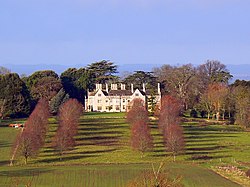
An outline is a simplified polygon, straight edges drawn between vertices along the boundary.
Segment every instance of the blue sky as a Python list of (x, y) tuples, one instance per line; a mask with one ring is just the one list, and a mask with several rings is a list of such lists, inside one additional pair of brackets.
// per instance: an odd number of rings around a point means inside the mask
[(118, 64), (182, 64), (187, 63), (200, 64), (209, 59), (218, 60), (225, 64), (250, 64), (250, 0), (104, 0), (0, 0), (0, 64), (60, 64), (64, 65), (87, 64), (104, 59), (112, 61)]

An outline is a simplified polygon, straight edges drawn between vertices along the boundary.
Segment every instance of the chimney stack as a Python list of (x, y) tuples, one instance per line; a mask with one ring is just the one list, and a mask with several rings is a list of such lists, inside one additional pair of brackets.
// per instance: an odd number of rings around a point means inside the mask
[(111, 84), (111, 90), (117, 90), (117, 84)]
[(145, 83), (143, 83), (143, 90), (144, 94), (146, 91), (145, 87)]
[(158, 95), (161, 95), (160, 83), (158, 83)]
[(108, 84), (106, 82), (106, 91), (108, 94)]
[(131, 83), (131, 92), (134, 93), (133, 83), (132, 85)]
[(102, 90), (102, 84), (96, 84), (96, 90), (100, 90), (98, 89)]
[(121, 84), (121, 90), (125, 90), (125, 84)]

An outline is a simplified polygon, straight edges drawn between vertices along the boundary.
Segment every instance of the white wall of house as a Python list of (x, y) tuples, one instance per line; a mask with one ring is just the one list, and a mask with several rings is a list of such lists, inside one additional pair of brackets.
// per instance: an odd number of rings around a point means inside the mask
[[(147, 96), (143, 95), (141, 91), (138, 89), (135, 90), (133, 94), (132, 92), (131, 95), (124, 95), (110, 96), (105, 95), (103, 91), (100, 89), (102, 88), (99, 84), (94, 95), (93, 94), (89, 95), (87, 99), (86, 100), (86, 106), (87, 111), (91, 111), (108, 112), (125, 112), (129, 110), (131, 101), (136, 98), (140, 99), (144, 101), (146, 105), (145, 104), (146, 108), (148, 104), (147, 101)], [(160, 101), (160, 95), (158, 96), (156, 96), (156, 100), (159, 101)]]

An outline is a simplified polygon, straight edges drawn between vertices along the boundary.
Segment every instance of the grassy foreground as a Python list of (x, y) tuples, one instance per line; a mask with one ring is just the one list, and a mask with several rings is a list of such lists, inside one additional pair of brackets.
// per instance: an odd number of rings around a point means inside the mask
[[(0, 186), (14, 186), (18, 185), (21, 186), (30, 184), (38, 187), (47, 186), (53, 186), (57, 187), (68, 186), (100, 187), (124, 187), (131, 181), (136, 179), (136, 177), (146, 170), (151, 170), (150, 165), (144, 164), (127, 164), (123, 165), (100, 165), (78, 166), (61, 166), (39, 167), (0, 167)], [(169, 164), (166, 166), (166, 170), (171, 177), (182, 176), (181, 183), (185, 186), (196, 186), (209, 187), (213, 186), (222, 187), (237, 187), (238, 185), (224, 178), (209, 170), (193, 165), (177, 163), (178, 164)]]
[[(183, 123), (186, 142), (185, 154), (179, 155), (175, 164), (171, 162), (171, 154), (165, 151), (163, 144), (162, 137), (158, 130), (156, 122), (152, 121), (150, 126), (154, 141), (154, 147), (152, 151), (145, 154), (142, 159), (140, 154), (134, 151), (130, 148), (129, 139), (130, 133), (129, 126), (126, 122), (122, 113), (88, 113), (81, 118), (80, 122), (76, 148), (64, 155), (61, 162), (57, 154), (50, 145), (56, 130), (57, 124), (54, 118), (50, 118), (50, 127), (45, 146), (41, 151), (38, 158), (29, 160), (28, 166), (23, 166), (23, 160), (19, 159), (15, 161), (15, 166), (11, 167), (7, 166), (9, 162), (11, 146), (19, 129), (10, 128), (5, 126), (13, 121), (2, 121), (0, 129), (0, 186), (10, 186), (14, 184), (24, 184), (31, 183), (37, 186), (124, 186), (145, 170), (151, 170), (151, 163), (156, 164), (168, 159), (168, 163), (165, 168), (171, 177), (182, 176), (182, 183), (186, 186), (239, 186), (234, 183), (220, 176), (208, 169), (209, 167), (224, 164), (229, 164), (237, 162), (248, 163), (250, 159), (250, 134), (235, 126), (210, 125), (206, 126), (200, 125), (196, 122), (187, 122)], [(197, 166), (198, 164), (204, 167)]]

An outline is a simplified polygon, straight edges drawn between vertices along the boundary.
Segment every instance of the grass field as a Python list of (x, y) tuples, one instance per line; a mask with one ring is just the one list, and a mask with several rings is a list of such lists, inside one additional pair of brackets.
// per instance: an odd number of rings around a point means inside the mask
[(141, 154), (134, 151), (130, 148), (129, 139), (130, 132), (129, 127), (125, 120), (123, 113), (89, 113), (80, 118), (79, 132), (76, 138), (78, 144), (75, 148), (64, 155), (61, 161), (56, 153), (51, 146), (51, 142), (56, 130), (57, 124), (55, 119), (51, 117), (49, 132), (47, 136), (45, 146), (41, 151), (38, 158), (29, 160), (28, 166), (22, 166), (23, 160), (16, 160), (14, 168), (8, 166), (10, 155), (10, 148), (18, 129), (10, 128), (6, 126), (10, 121), (2, 121), (0, 129), (0, 185), (9, 185), (15, 183), (25, 184), (31, 182), (37, 186), (69, 186), (70, 183), (74, 186), (126, 186), (126, 184), (144, 170), (150, 170), (151, 163), (156, 164), (165, 161), (168, 163), (166, 167), (172, 177), (179, 175), (183, 177), (182, 182), (185, 186), (237, 186), (236, 184), (220, 176), (208, 169), (211, 166), (226, 164), (245, 163), (249, 163), (250, 157), (250, 132), (245, 132), (235, 126), (212, 125), (204, 126), (196, 122), (187, 122), (183, 123), (185, 135), (186, 143), (185, 153), (177, 157), (177, 163), (172, 163), (171, 155), (165, 151), (161, 135), (158, 130), (156, 122), (152, 121), (150, 125), (152, 134), (154, 139), (154, 147), (152, 151), (145, 154), (141, 159)]

